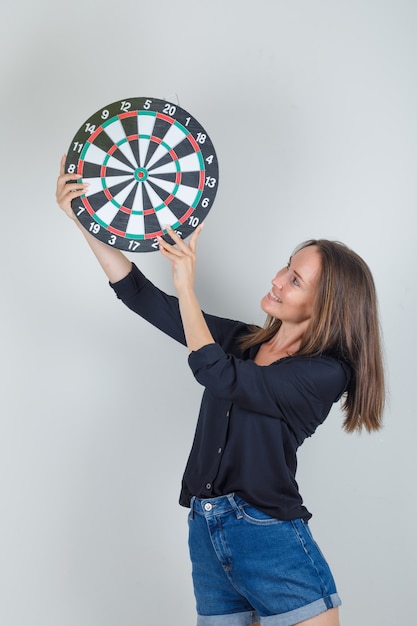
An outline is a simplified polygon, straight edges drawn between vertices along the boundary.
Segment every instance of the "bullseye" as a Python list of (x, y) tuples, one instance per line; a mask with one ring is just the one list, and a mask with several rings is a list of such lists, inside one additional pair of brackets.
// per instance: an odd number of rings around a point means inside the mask
[(134, 173), (135, 179), (139, 181), (140, 182), (144, 182), (148, 177), (148, 173), (146, 169), (144, 168), (137, 168), (135, 172)]

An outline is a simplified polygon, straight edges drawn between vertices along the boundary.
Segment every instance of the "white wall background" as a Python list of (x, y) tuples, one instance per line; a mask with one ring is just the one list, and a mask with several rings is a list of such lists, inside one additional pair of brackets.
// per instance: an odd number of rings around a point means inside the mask
[[(1, 5), (1, 206), (2, 350), (0, 445), (0, 623), (5, 626), (123, 626), (194, 625), (194, 605), (186, 542), (186, 511), (177, 505), (181, 476), (191, 442), (201, 391), (188, 369), (185, 350), (159, 335), (117, 302), (76, 229), (56, 207), (54, 195), (60, 157), (85, 119), (107, 103), (133, 96), (162, 97), (178, 94), (179, 104), (202, 122), (214, 143), (220, 163), (220, 190), (200, 241), (198, 290), (202, 306), (213, 312), (257, 322), (264, 320), (258, 305), (276, 269), (282, 265), (295, 245), (309, 237), (340, 238), (367, 259), (378, 286), (390, 393), (383, 432), (373, 435), (344, 435), (338, 408), (300, 454), (299, 481), (306, 504), (314, 512), (312, 527), (333, 568), (344, 603), (342, 614), (343, 626), (413, 625), (412, 601), (415, 594), (416, 461), (415, 378), (416, 325), (417, 5), (414, 0), (296, 0), (144, 2), (140, 0), (55, 2), (22, 0)], [(170, 269), (156, 253), (133, 257), (154, 281), (171, 291)]]

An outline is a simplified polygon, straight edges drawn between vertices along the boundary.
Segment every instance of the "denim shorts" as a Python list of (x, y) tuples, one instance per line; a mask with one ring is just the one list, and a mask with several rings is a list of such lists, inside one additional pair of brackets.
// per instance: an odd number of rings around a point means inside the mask
[(330, 569), (312, 536), (308, 524), (304, 520), (280, 521), (265, 514), (235, 495), (230, 495), (207, 499), (192, 498), (189, 516), (189, 544), (194, 588), (198, 617), (197, 626), (250, 626), (258, 621), (264, 626), (290, 626), (314, 617), (341, 604)]

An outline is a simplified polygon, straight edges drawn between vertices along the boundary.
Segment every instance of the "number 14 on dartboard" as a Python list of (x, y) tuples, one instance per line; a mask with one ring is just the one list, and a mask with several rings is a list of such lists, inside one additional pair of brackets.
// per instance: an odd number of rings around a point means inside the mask
[(91, 234), (110, 246), (133, 252), (150, 252), (158, 249), (156, 236), (162, 236), (169, 241), (166, 229), (167, 225), (186, 239), (205, 218), (212, 207), (217, 192), (219, 177), (217, 156), (209, 136), (199, 122), (186, 111), (175, 104), (156, 98), (131, 98), (112, 103), (92, 115), (80, 128), (71, 142), (66, 161), (66, 171), (89, 185), (85, 195), (73, 200), (72, 208), (77, 219)]

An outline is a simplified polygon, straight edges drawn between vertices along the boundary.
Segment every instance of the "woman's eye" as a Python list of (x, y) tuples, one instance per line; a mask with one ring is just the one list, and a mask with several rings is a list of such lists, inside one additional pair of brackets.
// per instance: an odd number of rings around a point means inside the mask
[[(297, 286), (300, 286), (300, 284), (297, 276), (295, 275), (293, 275), (290, 279), (293, 284)], [(286, 266), (287, 271), (290, 271), (290, 262), (288, 262)]]

